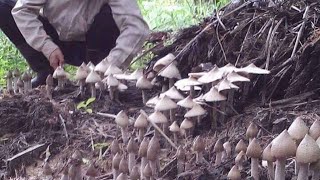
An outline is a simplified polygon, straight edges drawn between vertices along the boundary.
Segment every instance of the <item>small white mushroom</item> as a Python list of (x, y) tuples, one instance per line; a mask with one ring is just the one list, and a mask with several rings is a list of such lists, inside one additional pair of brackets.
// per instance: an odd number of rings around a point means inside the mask
[(246, 155), (251, 158), (251, 176), (255, 179), (253, 180), (258, 180), (260, 179), (259, 170), (259, 159), (261, 158), (262, 148), (259, 143), (257, 139), (255, 137), (249, 144), (248, 149), (247, 147)]
[(146, 116), (142, 113), (140, 113), (140, 114), (137, 118), (134, 124), (134, 127), (138, 129), (139, 130), (138, 135), (138, 140), (140, 143), (143, 139), (143, 138), (148, 126), (148, 122), (147, 118), (149, 117), (144, 117)]
[(176, 121), (174, 121), (169, 127), (169, 131), (173, 133), (174, 139), (175, 144), (178, 144), (178, 134), (180, 131), (179, 125), (178, 125)]
[(146, 136), (142, 141), (139, 148), (138, 152), (139, 156), (141, 159), (140, 175), (140, 178), (143, 179), (144, 179), (143, 171), (148, 162), (147, 157), (147, 153), (149, 142), (148, 138)]
[(126, 113), (123, 110), (119, 112), (116, 116), (115, 121), (120, 128), (121, 130), (122, 138), (125, 145), (128, 141), (128, 130), (127, 128), (129, 124), (129, 119)]
[(58, 66), (54, 72), (53, 74), (53, 78), (54, 78), (58, 80), (58, 88), (62, 89), (63, 87), (64, 89), (65, 84), (65, 80), (67, 76), (67, 74), (62, 67), (63, 66)]
[(84, 98), (85, 88), (85, 83), (87, 82), (85, 82), (88, 75), (88, 72), (86, 68), (87, 68), (85, 64), (81, 64), (83, 65), (79, 66), (76, 72), (75, 79), (78, 81), (80, 93), (82, 98), (83, 96)]
[(143, 76), (139, 78), (136, 83), (136, 86), (139, 90), (140, 88), (142, 92), (142, 96), (143, 104), (146, 104), (147, 101), (146, 96), (145, 90), (152, 89), (153, 86), (149, 80), (144, 76)]
[(21, 73), (20, 72), (17, 68), (15, 68), (12, 73), (13, 77), (14, 92), (14, 93), (18, 93), (18, 87), (17, 82), (19, 78)]
[(129, 141), (127, 146), (128, 158), (128, 166), (130, 174), (131, 174), (131, 172), (133, 168), (136, 164), (136, 159), (135, 155), (136, 156), (138, 152), (138, 146), (134, 139), (131, 137)]
[(224, 150), (222, 140), (220, 139), (218, 139), (215, 144), (214, 147), (213, 151), (216, 155), (215, 164), (215, 166), (219, 166), (221, 164), (222, 160), (222, 155)]
[(89, 84), (91, 89), (91, 96), (92, 98), (96, 98), (96, 92), (95, 83), (99, 82), (100, 80), (101, 82), (101, 78), (100, 77), (95, 71), (91, 70), (91, 71), (86, 78), (85, 82)]
[(236, 165), (232, 167), (227, 176), (230, 180), (241, 180), (241, 174), (237, 166)]
[(205, 143), (203, 139), (199, 136), (197, 136), (194, 140), (193, 145), (193, 149), (196, 153), (196, 163), (202, 163), (203, 161), (203, 153), (205, 149)]

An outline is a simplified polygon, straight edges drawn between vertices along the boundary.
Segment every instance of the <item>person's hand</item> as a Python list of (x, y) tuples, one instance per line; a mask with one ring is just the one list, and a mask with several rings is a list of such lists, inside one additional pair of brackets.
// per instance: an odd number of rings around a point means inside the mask
[(50, 66), (54, 68), (55, 70), (58, 66), (62, 66), (64, 63), (64, 56), (62, 52), (58, 47), (57, 49), (52, 52), (49, 58)]

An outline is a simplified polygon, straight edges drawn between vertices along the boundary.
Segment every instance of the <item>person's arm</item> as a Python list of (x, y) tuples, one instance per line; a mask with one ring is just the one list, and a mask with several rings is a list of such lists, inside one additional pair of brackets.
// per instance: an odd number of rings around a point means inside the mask
[(149, 28), (147, 24), (143, 19), (138, 6), (136, 0), (110, 0), (109, 3), (110, 7), (111, 7), (114, 19), (120, 31), (120, 35), (116, 41), (116, 45), (111, 51), (107, 58), (108, 61), (118, 66), (126, 68), (132, 60), (135, 55), (140, 51), (142, 47), (144, 42), (149, 34)]
[(18, 0), (15, 6), (12, 10), (12, 14), (17, 25), (20, 31), (27, 42), (30, 46), (39, 51), (43, 53), (48, 59), (53, 52), (59, 48), (51, 39), (44, 30), (42, 22), (38, 18), (40, 10), (45, 4), (47, 0)]

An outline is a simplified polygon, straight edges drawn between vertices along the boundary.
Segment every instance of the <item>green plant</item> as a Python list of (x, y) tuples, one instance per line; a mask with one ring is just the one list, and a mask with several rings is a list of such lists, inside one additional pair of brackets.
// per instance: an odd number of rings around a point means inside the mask
[(94, 102), (96, 99), (94, 98), (90, 98), (85, 101), (82, 101), (78, 104), (76, 108), (79, 110), (83, 109), (84, 111), (90, 114), (93, 112), (92, 108), (90, 108), (90, 104)]

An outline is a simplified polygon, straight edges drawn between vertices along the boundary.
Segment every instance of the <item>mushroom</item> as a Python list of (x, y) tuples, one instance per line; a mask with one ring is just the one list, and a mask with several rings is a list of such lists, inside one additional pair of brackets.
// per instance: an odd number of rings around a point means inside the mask
[(110, 74), (107, 78), (107, 84), (109, 87), (109, 95), (111, 100), (117, 100), (116, 98), (117, 88), (119, 84), (119, 81), (112, 75), (114, 74)]
[(184, 99), (184, 96), (174, 87), (176, 86), (172, 86), (170, 89), (164, 92), (159, 96), (162, 97), (165, 95), (169, 97), (170, 99), (175, 100), (180, 100)]
[(178, 144), (178, 134), (180, 131), (179, 125), (178, 125), (176, 121), (174, 121), (169, 127), (169, 131), (173, 133), (174, 139), (174, 143), (177, 144)]
[(274, 162), (277, 160), (272, 156), (271, 151), (271, 142), (263, 151), (262, 156), (262, 160), (263, 160), (267, 161), (268, 171), (269, 179), (273, 180), (275, 176), (274, 167)]
[(143, 171), (148, 162), (147, 157), (147, 153), (149, 141), (147, 137), (144, 137), (144, 138), (141, 143), (139, 149), (138, 153), (140, 158), (141, 158), (141, 164), (140, 173), (141, 173), (140, 177), (142, 177), (139, 179), (144, 179)]
[(24, 84), (22, 80), (20, 79), (22, 78), (18, 78), (17, 85), (19, 93), (21, 94), (25, 93), (23, 91)]
[(111, 155), (114, 157), (116, 154), (121, 152), (121, 151), (118, 140), (116, 139), (114, 139), (111, 144), (110, 147)]
[(121, 130), (122, 138), (125, 145), (128, 141), (128, 130), (127, 128), (129, 124), (129, 119), (126, 113), (122, 110), (116, 115), (115, 121), (120, 128)]
[(153, 86), (149, 80), (144, 76), (143, 76), (139, 78), (136, 83), (136, 86), (139, 90), (140, 88), (142, 92), (142, 96), (143, 104), (146, 104), (147, 101), (146, 96), (145, 90), (152, 89)]
[(166, 66), (170, 64), (171, 63), (175, 63), (173, 62), (175, 58), (175, 56), (171, 53), (170, 53), (165, 56), (161, 58), (154, 64), (153, 69), (154, 71), (158, 72)]
[(140, 143), (143, 139), (143, 138), (148, 126), (148, 119), (147, 121), (148, 116), (147, 118), (143, 113), (140, 113), (140, 114), (137, 118), (134, 124), (134, 128), (137, 128), (139, 130), (138, 134), (139, 132), (138, 136), (138, 140)]
[(108, 61), (105, 59), (101, 61), (99, 62), (101, 63), (99, 63), (95, 66), (94, 71), (95, 71), (99, 74), (101, 79), (103, 79), (104, 75), (105, 71), (106, 72), (110, 65)]
[(318, 120), (316, 120), (311, 126), (309, 130), (309, 135), (315, 140), (317, 140), (320, 136), (320, 121)]
[(112, 162), (112, 167), (113, 179), (116, 180), (119, 174), (119, 167), (121, 159), (121, 155), (118, 153), (113, 157)]
[(46, 90), (47, 96), (51, 101), (52, 99), (53, 86), (54, 82), (53, 84), (53, 78), (51, 74), (49, 74), (46, 79)]
[(149, 159), (150, 168), (151, 166), (153, 176), (156, 177), (157, 177), (158, 173), (158, 165), (157, 165), (159, 160), (160, 146), (159, 139), (155, 136), (153, 136), (150, 141), (148, 145), (147, 156), (148, 161)]
[(91, 96), (92, 98), (96, 98), (96, 92), (95, 83), (99, 82), (100, 80), (101, 82), (101, 78), (100, 77), (95, 71), (91, 70), (91, 71), (86, 78), (85, 82), (89, 84), (90, 86), (91, 92)]
[(231, 156), (232, 148), (231, 143), (229, 141), (225, 141), (227, 142), (223, 143), (223, 147), (224, 149), (222, 157), (222, 160), (229, 158)]
[(58, 88), (60, 89), (64, 88), (65, 84), (65, 80), (67, 76), (67, 74), (62, 67), (63, 66), (58, 66), (54, 72), (53, 74), (53, 78), (57, 79), (58, 81)]
[(202, 163), (203, 161), (203, 152), (205, 149), (205, 143), (201, 137), (199, 136), (197, 136), (194, 140), (193, 145), (193, 149), (196, 153), (196, 163)]
[(47, 179), (51, 179), (53, 176), (53, 172), (51, 168), (47, 162), (46, 161), (43, 167), (43, 174), (46, 178)]
[[(318, 161), (310, 164), (310, 168), (313, 172), (312, 173), (312, 180), (319, 180), (320, 178), (320, 158)], [(320, 137), (319, 137), (316, 142), (320, 148)]]
[[(178, 107), (176, 103), (167, 96), (165, 94), (157, 103), (154, 109), (157, 111), (169, 111), (167, 110), (171, 111), (171, 110), (176, 108)], [(176, 116), (170, 116), (170, 122), (173, 122), (175, 117)], [(172, 114), (171, 112), (170, 114)]]
[(185, 137), (187, 138), (189, 134), (190, 136), (190, 132), (188, 133), (187, 134), (187, 130), (192, 129), (190, 128), (194, 127), (193, 122), (192, 124), (192, 120), (191, 122), (188, 118), (185, 118), (182, 122), (180, 126), (180, 130), (181, 129), (186, 131)]
[(205, 73), (200, 77), (198, 79), (199, 82), (204, 83), (211, 83), (215, 82), (219, 80), (223, 77), (223, 73), (225, 72), (222, 71), (215, 65), (209, 72)]
[(24, 89), (25, 93), (29, 93), (27, 92), (31, 91), (32, 87), (31, 86), (31, 81), (32, 77), (31, 76), (28, 72), (24, 72), (21, 77), (22, 80), (24, 84)]
[[(156, 111), (149, 115), (149, 121), (151, 121), (156, 124), (163, 124), (161, 125), (168, 123), (168, 121), (165, 115), (161, 113), (162, 112), (156, 110)], [(159, 136), (159, 134), (157, 133), (159, 133), (156, 129), (155, 132), (155, 136)]]
[(202, 85), (202, 83), (198, 82), (197, 79), (191, 76), (189, 78), (178, 80), (175, 84), (175, 86), (179, 89), (186, 87), (190, 87), (190, 89), (189, 96), (194, 97), (195, 95), (195, 88), (193, 87), (200, 85)]
[(130, 175), (130, 179), (133, 180), (139, 180), (140, 177), (140, 173), (139, 168), (136, 164), (132, 169)]
[(188, 111), (186, 113), (184, 116), (186, 118), (198, 117), (197, 118), (198, 123), (200, 123), (201, 119), (201, 116), (205, 114), (206, 114), (206, 110), (202, 108), (203, 107), (199, 104), (195, 103), (192, 108)]
[(290, 157), (295, 156), (297, 147), (294, 141), (290, 135), (289, 134), (287, 130), (284, 130), (281, 134), (276, 137), (272, 142), (271, 149), (271, 154), (276, 160), (275, 180), (284, 180), (285, 178), (285, 165), (286, 159)]
[(10, 94), (14, 92), (13, 89), (14, 91), (13, 86), (13, 76), (11, 71), (8, 71), (6, 75), (7, 85), (7, 92)]
[(131, 137), (129, 141), (127, 146), (128, 158), (128, 166), (130, 174), (131, 174), (132, 169), (136, 164), (136, 159), (135, 157), (138, 152), (138, 146), (134, 139)]
[(240, 139), (235, 148), (235, 151), (237, 154), (241, 152), (241, 151), (246, 152), (247, 150), (247, 146), (245, 142), (241, 139), (241, 141)]
[(18, 87), (17, 82), (19, 78), (21, 73), (20, 72), (16, 67), (12, 72), (13, 77), (14, 93), (18, 93)]
[(252, 139), (256, 138), (259, 131), (258, 126), (253, 122), (251, 122), (247, 129), (246, 134), (246, 136), (249, 140), (249, 144), (252, 140)]
[(145, 178), (145, 180), (152, 180), (152, 175), (153, 175), (151, 167), (149, 163), (147, 163), (143, 170), (143, 174)]
[(156, 96), (150, 99), (146, 102), (146, 106), (153, 108), (154, 108), (157, 103), (160, 99), (160, 97), (158, 96)]
[(246, 158), (246, 156), (245, 151), (242, 151), (238, 153), (235, 159), (235, 163), (239, 170), (242, 170), (243, 168), (243, 163)]
[(218, 139), (215, 144), (214, 147), (213, 152), (216, 153), (215, 164), (215, 166), (219, 166), (221, 163), (222, 158), (222, 154), (224, 150), (222, 140), (220, 139)]
[(320, 149), (318, 145), (314, 139), (307, 134), (305, 136), (297, 148), (296, 155), (296, 160), (300, 165), (298, 176), (297, 180), (307, 180), (308, 178), (309, 164), (317, 162), (320, 158)]
[(122, 157), (119, 164), (119, 172), (124, 174), (129, 175), (128, 161), (127, 160), (124, 155), (123, 157), (122, 155)]
[[(87, 66), (88, 73), (91, 73), (89, 72), (95, 69), (95, 65), (90, 61), (86, 66)], [(84, 62), (83, 64), (85, 64)]]
[(105, 71), (104, 76), (107, 76), (117, 74), (122, 74), (123, 73), (121, 69), (115, 65), (114, 64), (110, 64), (112, 65), (109, 65), (108, 69)]
[(177, 102), (177, 106), (178, 105), (185, 108), (189, 108), (190, 109), (194, 106), (195, 102), (193, 101), (191, 96), (187, 96), (186, 98), (181, 100)]
[(252, 63), (247, 66), (243, 68), (238, 69), (239, 72), (243, 72), (253, 74), (270, 74), (270, 71), (265, 69), (260, 68), (256, 66)]
[(86, 68), (87, 68), (85, 64), (80, 65), (76, 72), (75, 78), (78, 82), (79, 86), (79, 90), (82, 98), (83, 96), (84, 98), (85, 88), (84, 90), (85, 86), (85, 83), (87, 82), (85, 82), (88, 75), (88, 72)]
[(176, 156), (177, 160), (177, 173), (179, 174), (185, 172), (185, 165), (186, 157), (186, 153), (182, 146), (179, 146), (177, 150)]
[(259, 180), (260, 177), (259, 172), (259, 159), (261, 158), (262, 148), (259, 143), (257, 139), (255, 138), (253, 138), (251, 142), (250, 142), (246, 152), (246, 155), (251, 158), (251, 175), (254, 179), (255, 180)]
[(181, 79), (181, 77), (180, 73), (178, 69), (174, 63), (169, 64), (166, 68), (165, 66), (160, 72), (159, 75), (165, 78), (168, 78), (169, 80), (169, 88), (173, 87), (174, 85), (174, 79)]
[(227, 176), (228, 179), (233, 180), (241, 180), (241, 174), (237, 166), (235, 165), (234, 165), (229, 172)]
[(89, 177), (88, 180), (95, 180), (98, 175), (97, 169), (95, 168), (94, 163), (91, 162), (87, 170), (85, 175)]
[(118, 180), (128, 180), (128, 178), (127, 174), (123, 173), (122, 173), (115, 179)]

